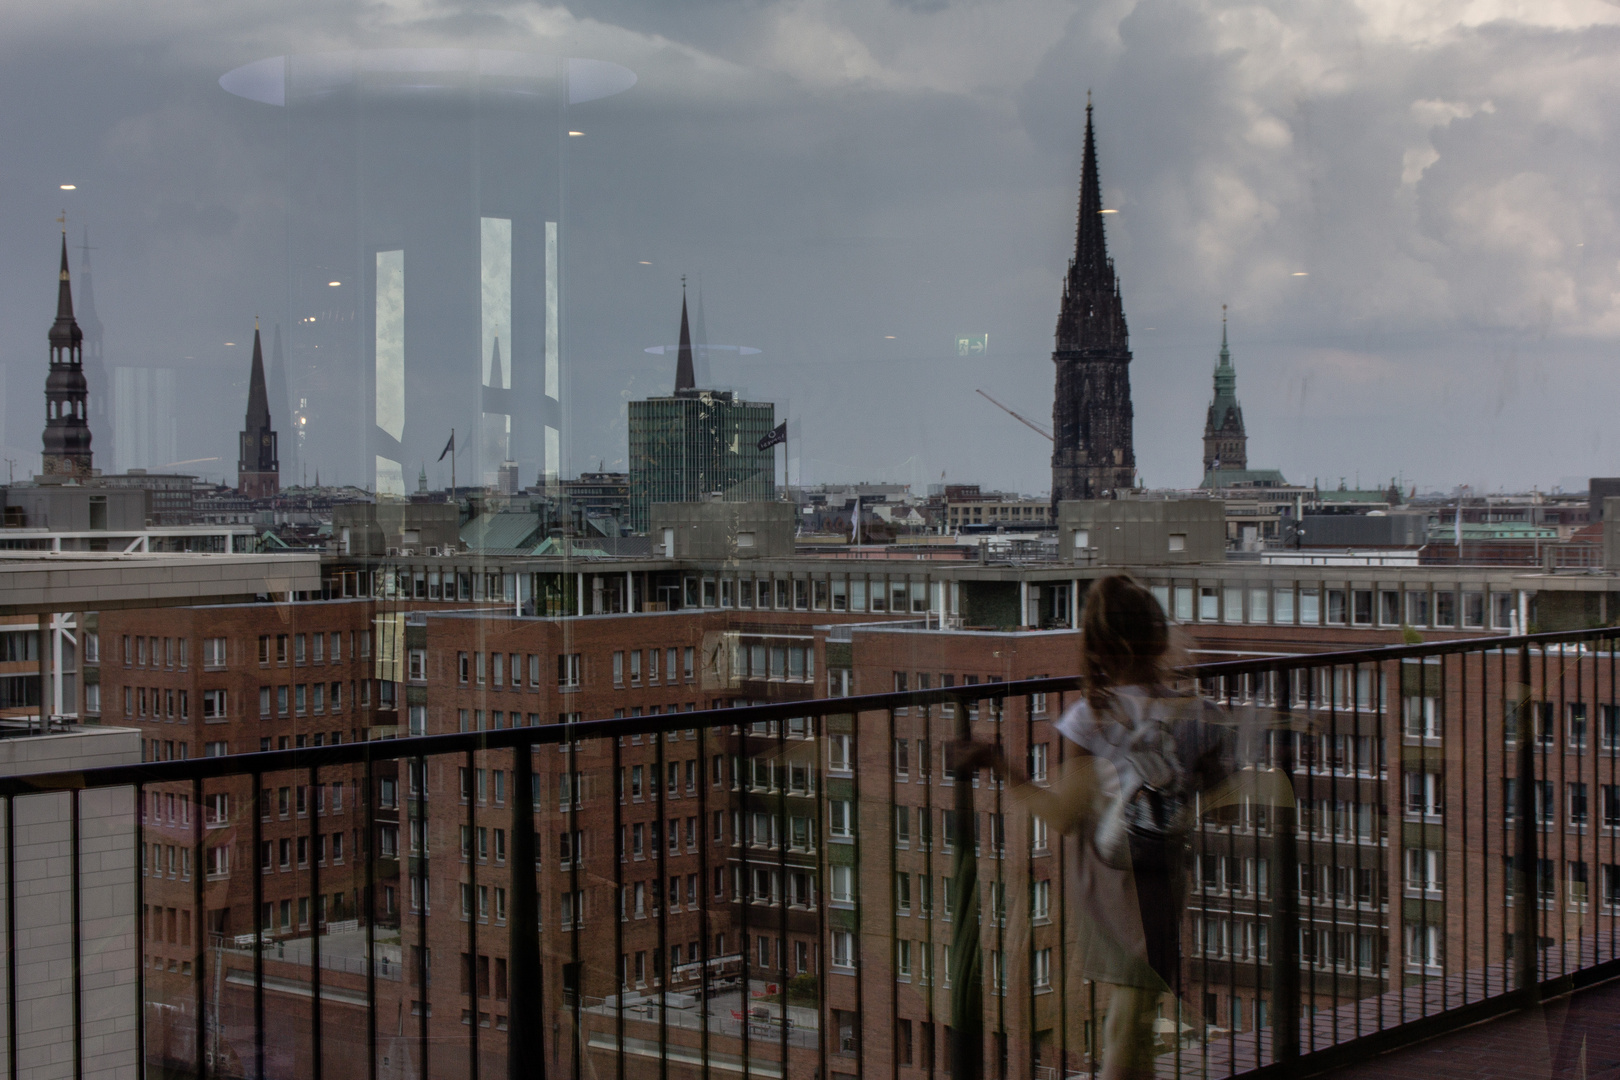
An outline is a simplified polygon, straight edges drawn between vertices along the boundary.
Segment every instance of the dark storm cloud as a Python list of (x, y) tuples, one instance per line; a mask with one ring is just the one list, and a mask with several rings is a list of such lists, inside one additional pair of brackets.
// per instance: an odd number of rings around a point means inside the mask
[[(1046, 487), (1048, 445), (972, 393), (978, 385), (1037, 418), (1051, 409), (1051, 333), (1070, 244), (1085, 91), (1095, 96), (1109, 232), (1133, 332), (1138, 457), (1148, 484), (1193, 484), (1221, 304), (1228, 303), (1253, 461), (1300, 479), (1402, 475), (1418, 482), (1522, 485), (1620, 469), (1620, 448), (1608, 436), (1614, 343), (1620, 332), (1620, 233), (1615, 218), (1615, 10), (1603, 4), (1232, 4), (1178, 0), (1103, 3), (603, 2), (549, 8), (512, 4), (115, 5), (95, 2), (36, 9), (10, 20), (0, 47), (0, 137), (10, 152), (0, 164), (0, 344), (5, 362), (5, 456), (35, 456), (57, 211), (89, 225), (108, 362), (176, 369), (176, 459), (231, 456), (245, 396), (246, 342), (252, 316), (289, 321), (286, 245), (287, 183), (268, 109), (221, 92), (219, 74), (261, 56), (357, 47), (444, 45), (538, 50), (617, 61), (639, 73), (634, 90), (569, 112), (586, 135), (570, 144), (566, 282), (572, 468), (624, 459), (624, 401), (665, 389), (673, 372), (641, 348), (673, 338), (681, 273), (702, 284), (711, 336), (764, 349), (759, 358), (715, 360), (715, 379), (777, 403), (801, 424), (795, 466), (806, 479), (971, 479), (1033, 492)], [(991, 357), (971, 362), (950, 354), (956, 333), (990, 333)], [(293, 396), (322, 392), (317, 367), (294, 376)]]

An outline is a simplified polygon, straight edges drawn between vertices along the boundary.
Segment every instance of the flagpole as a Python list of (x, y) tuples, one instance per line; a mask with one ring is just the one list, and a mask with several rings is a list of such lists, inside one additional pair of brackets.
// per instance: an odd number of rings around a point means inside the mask
[(451, 449), (452, 471), (451, 500), (454, 504), (459, 502), (456, 490), (457, 486), (456, 481), (456, 461), (455, 430), (453, 427), (450, 445)]

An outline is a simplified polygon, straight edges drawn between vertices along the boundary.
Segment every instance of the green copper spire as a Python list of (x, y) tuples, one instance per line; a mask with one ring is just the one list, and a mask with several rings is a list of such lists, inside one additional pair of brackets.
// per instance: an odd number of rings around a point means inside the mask
[(1204, 437), (1204, 473), (1246, 469), (1246, 440), (1241, 407), (1236, 397), (1236, 377), (1228, 345), (1226, 305), (1223, 305), (1221, 346), (1213, 376), (1214, 394), (1208, 412)]

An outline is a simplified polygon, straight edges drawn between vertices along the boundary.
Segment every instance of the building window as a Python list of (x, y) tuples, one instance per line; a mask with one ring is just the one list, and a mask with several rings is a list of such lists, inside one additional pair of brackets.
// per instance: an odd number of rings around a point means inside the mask
[(558, 654), (558, 682), (559, 688), (578, 688), (581, 684), (581, 654), (574, 653), (570, 654)]

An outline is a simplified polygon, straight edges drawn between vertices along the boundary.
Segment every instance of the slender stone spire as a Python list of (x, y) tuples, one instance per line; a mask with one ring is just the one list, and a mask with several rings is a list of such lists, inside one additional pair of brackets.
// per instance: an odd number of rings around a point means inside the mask
[(683, 294), (675, 391), (677, 395), (684, 391), (696, 390), (692, 345), (686, 297), (685, 278), (682, 276)]
[(1235, 394), (1235, 369), (1232, 364), (1227, 337), (1226, 308), (1223, 304), (1221, 347), (1213, 378), (1214, 393), (1205, 424), (1203, 465), (1206, 476), (1213, 471), (1245, 470), (1247, 466), (1245, 432), (1241, 408)]
[(1113, 263), (1107, 252), (1091, 103), (1088, 95), (1075, 249), (1066, 277), (1055, 335), (1056, 379), (1053, 412), (1054, 432), (1052, 501), (1113, 497), (1135, 486), (1132, 401), (1130, 392), (1128, 331)]
[(1056, 335), (1058, 349), (1128, 348), (1128, 334), (1112, 260), (1108, 256), (1091, 106), (1088, 98), (1074, 258), (1070, 265)]
[(250, 376), (249, 397), (244, 428), (240, 436), (239, 491), (248, 498), (266, 498), (279, 493), (278, 435), (273, 429), (266, 386), (265, 369), (260, 331), (256, 321)]
[(62, 234), (57, 314), (48, 336), (50, 348), (50, 368), (46, 385), (47, 423), (43, 433), (42, 473), (47, 476), (88, 478), (92, 473), (91, 432), (88, 421), (87, 386), (82, 363), (83, 333), (74, 318), (65, 229)]

